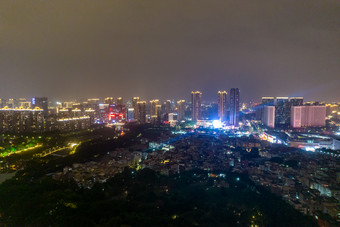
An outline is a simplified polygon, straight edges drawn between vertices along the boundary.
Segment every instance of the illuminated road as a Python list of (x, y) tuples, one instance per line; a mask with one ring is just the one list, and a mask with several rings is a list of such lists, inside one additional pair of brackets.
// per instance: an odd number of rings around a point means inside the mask
[(4, 157), (9, 156), (13, 154), (17, 154), (23, 152), (33, 150), (37, 148), (42, 147), (42, 145), (36, 145), (36, 146), (28, 148), (21, 150), (16, 151), (8, 153), (7, 155), (2, 154), (4, 153), (0, 154), (3, 158)]
[(72, 143), (70, 144), (68, 145), (70, 146), (65, 146), (61, 148), (56, 149), (52, 151), (47, 152), (49, 153), (41, 154), (40, 158), (41, 157), (45, 157), (52, 154), (57, 152), (60, 151), (68, 149), (70, 149), (71, 153), (70, 151), (70, 154), (74, 154), (74, 153), (76, 149), (81, 143)]
[(72, 146), (66, 146), (68, 147), (63, 147), (49, 152), (41, 155), (41, 157), (45, 157), (56, 152), (66, 149), (72, 149)]

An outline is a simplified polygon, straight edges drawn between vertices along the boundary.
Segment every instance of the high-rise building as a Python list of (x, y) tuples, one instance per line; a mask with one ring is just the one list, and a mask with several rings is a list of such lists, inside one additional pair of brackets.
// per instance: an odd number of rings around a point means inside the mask
[(303, 104), (303, 97), (290, 97), (289, 100), (291, 106), (302, 106)]
[(276, 100), (276, 105), (275, 112), (276, 110), (275, 117), (276, 117), (275, 122), (276, 125), (286, 125), (290, 123), (290, 105), (289, 98), (287, 97), (277, 97)]
[(302, 109), (305, 107), (303, 106), (292, 106), (291, 111), (291, 127), (294, 128), (301, 128), (302, 126)]
[(33, 109), (37, 107), (38, 107), (43, 110), (44, 117), (45, 116), (49, 115), (48, 114), (48, 101), (47, 97), (33, 97), (31, 103), (32, 101), (32, 107)]
[(88, 104), (93, 105), (99, 105), (100, 103), (100, 99), (98, 98), (90, 98), (87, 100)]
[(177, 120), (180, 121), (185, 120), (185, 104), (186, 104), (185, 100), (181, 100), (177, 101)]
[(264, 124), (264, 110), (265, 106), (273, 106), (274, 104), (275, 98), (273, 97), (262, 97), (262, 101), (260, 105), (257, 106), (256, 111), (256, 118), (257, 120), (261, 120)]
[(327, 116), (331, 116), (335, 114), (339, 111), (339, 105), (335, 104), (326, 104), (326, 114)]
[(165, 113), (167, 114), (171, 113), (172, 110), (171, 105), (171, 100), (167, 100), (165, 104)]
[(264, 106), (264, 119), (263, 123), (268, 127), (273, 128), (275, 127), (275, 106)]
[(161, 107), (163, 107), (159, 104), (157, 105), (156, 106), (156, 110), (157, 122), (160, 123), (161, 121)]
[(45, 122), (43, 114), (43, 110), (38, 107), (33, 109), (15, 108), (10, 108), (7, 107), (0, 109), (0, 132), (22, 133), (27, 132), (32, 132), (36, 133), (44, 131), (44, 124)]
[(291, 98), (285, 97), (277, 97), (276, 100), (276, 125), (287, 126), (290, 124), (291, 120), (291, 115), (292, 117), (291, 110), (292, 108), (290, 107), (297, 106), (302, 106), (303, 104), (303, 97), (289, 97)]
[(159, 106), (159, 100), (157, 99), (153, 100), (151, 100), (150, 103), (150, 116), (157, 115), (157, 110), (156, 108), (158, 104)]
[(137, 101), (136, 106), (136, 111), (135, 109), (136, 117), (137, 121), (142, 124), (144, 124), (146, 121), (146, 101)]
[(227, 91), (218, 91), (218, 116), (221, 121), (223, 121), (223, 122), (227, 120)]
[(104, 99), (104, 104), (113, 105), (115, 104), (114, 99), (113, 97), (108, 97)]
[(168, 121), (171, 122), (175, 121), (176, 119), (175, 120), (176, 115), (174, 113), (170, 113), (168, 116)]
[(123, 105), (123, 98), (122, 97), (118, 97), (117, 100), (116, 105), (120, 107), (124, 106)]
[[(30, 102), (26, 100), (28, 99), (24, 98), (18, 98), (17, 101), (16, 105), (18, 105), (15, 107), (19, 107), (23, 106), (20, 104), (25, 103)], [(27, 104), (24, 105), (27, 106)], [(28, 105), (31, 106), (31, 105), (32, 104)]]
[(240, 92), (238, 88), (232, 88), (230, 91), (230, 120), (229, 120), (230, 125), (238, 126), (239, 118), (239, 113), (240, 105), (239, 107), (240, 97)]
[(63, 107), (69, 109), (73, 108), (73, 104), (74, 106), (75, 102), (63, 102), (62, 105)]
[(326, 106), (292, 106), (291, 115), (291, 127), (295, 128), (306, 127), (321, 127), (325, 126), (326, 112)]
[(193, 91), (192, 94), (192, 112), (192, 120), (194, 121), (201, 120), (201, 109), (202, 97), (202, 93), (199, 91)]
[(32, 108), (31, 107), (31, 102), (26, 102), (28, 101), (24, 102), (20, 102), (19, 106), (20, 104), (19, 108), (28, 109)]
[(9, 108), (13, 108), (13, 110), (16, 106), (17, 108), (17, 100), (12, 98), (8, 99), (7, 105)]
[(137, 120), (137, 116), (138, 110), (137, 111), (138, 105), (137, 107), (137, 102), (141, 100), (140, 99), (139, 97), (133, 97), (132, 102), (132, 108), (134, 109), (133, 113), (134, 111), (134, 120)]
[(159, 124), (161, 121), (161, 105), (159, 104), (158, 103), (155, 107), (155, 114), (153, 115), (151, 115), (151, 123), (155, 124)]
[(265, 106), (273, 106), (274, 104), (275, 98), (273, 97), (262, 97), (262, 104)]
[(297, 114), (299, 114), (298, 108), (293, 114), (293, 108), (291, 107), (298, 106), (302, 106), (303, 104), (303, 97), (290, 97), (289, 100), (290, 108), (289, 108), (291, 112), (290, 113), (289, 115), (290, 117), (288, 121), (289, 123), (290, 121), (292, 127), (292, 122), (295, 120), (292, 120), (292, 117)]
[(128, 121), (130, 121), (134, 120), (134, 108), (128, 108), (127, 111), (127, 115)]

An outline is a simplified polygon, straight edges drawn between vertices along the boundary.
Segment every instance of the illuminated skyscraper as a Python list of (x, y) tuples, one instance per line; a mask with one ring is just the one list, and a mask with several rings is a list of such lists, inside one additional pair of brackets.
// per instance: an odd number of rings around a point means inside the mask
[(264, 109), (264, 119), (263, 123), (268, 127), (273, 128), (275, 127), (275, 106), (265, 106)]
[(293, 112), (293, 108), (291, 107), (298, 106), (302, 106), (303, 104), (303, 97), (290, 97), (289, 100), (289, 112), (287, 114), (289, 117), (289, 119), (287, 119), (288, 123), (292, 123), (292, 119), (291, 118), (293, 115), (292, 110)]
[(201, 120), (201, 105), (202, 97), (202, 93), (198, 91), (194, 92), (192, 92), (192, 120), (194, 121)]
[(337, 114), (340, 109), (338, 104), (326, 104), (326, 115), (329, 116), (336, 118), (337, 116)]
[(106, 99), (105, 97), (104, 103), (110, 105), (114, 105), (114, 98), (112, 97), (107, 97)]
[(155, 124), (159, 124), (161, 121), (161, 106), (162, 105), (159, 104), (155, 105), (155, 111), (154, 109), (155, 113), (154, 111), (155, 114), (151, 115), (151, 123)]
[(32, 108), (38, 107), (43, 110), (44, 117), (45, 116), (49, 115), (48, 114), (48, 99), (45, 97), (33, 97), (31, 103), (32, 101)]
[(150, 114), (151, 116), (156, 115), (157, 115), (157, 105), (159, 105), (159, 100), (157, 99), (153, 100), (151, 100), (150, 103)]
[(275, 124), (278, 125), (286, 125), (290, 123), (290, 105), (289, 98), (287, 97), (277, 97), (276, 99), (275, 112), (276, 110), (275, 117)]
[(290, 97), (289, 99), (291, 107), (292, 106), (302, 106), (303, 104), (303, 97)]
[(16, 106), (17, 108), (17, 100), (12, 98), (8, 99), (7, 105), (9, 108), (13, 108), (13, 110)]
[(181, 100), (177, 101), (177, 120), (180, 121), (185, 120), (185, 102), (186, 104), (185, 100)]
[(127, 111), (127, 117), (128, 121), (130, 121), (134, 120), (134, 108), (128, 108)]
[(0, 108), (2, 108), (6, 106), (6, 100), (4, 99), (0, 99)]
[(294, 107), (294, 105), (291, 109), (291, 127), (294, 128), (301, 128), (302, 126), (302, 112), (303, 106), (298, 106)]
[(19, 106), (20, 105), (19, 107), (26, 109), (32, 108), (31, 107), (31, 102), (20, 102)]
[(160, 122), (161, 122), (161, 107), (163, 107), (159, 104), (157, 105), (156, 106), (156, 111), (157, 121)]
[(325, 126), (326, 110), (326, 106), (292, 106), (291, 113), (291, 127), (295, 128), (306, 127), (321, 127)]
[(274, 105), (274, 101), (275, 101), (274, 97), (262, 97), (262, 104), (265, 106), (273, 106)]
[(116, 105), (120, 107), (124, 106), (123, 105), (123, 98), (122, 97), (118, 97), (117, 100)]
[(138, 101), (136, 104), (136, 108), (135, 112), (137, 121), (142, 124), (144, 124), (146, 121), (146, 101)]
[(36, 133), (44, 131), (44, 123), (45, 123), (43, 114), (43, 110), (37, 106), (33, 109), (29, 109), (17, 108), (18, 109), (10, 108), (4, 108), (0, 109), (0, 132), (23, 133), (28, 132), (32, 132)]
[(133, 97), (132, 102), (132, 106), (134, 110), (134, 119), (137, 120), (137, 111), (138, 113), (137, 106), (137, 102), (141, 100), (140, 99), (139, 97)]
[(98, 98), (90, 98), (87, 100), (88, 104), (93, 105), (99, 105), (100, 103), (100, 99)]
[(257, 119), (261, 120), (264, 123), (265, 122), (264, 117), (265, 112), (264, 111), (265, 106), (274, 106), (274, 104), (275, 98), (273, 97), (262, 97), (262, 102), (260, 106), (258, 106), (257, 112), (259, 117)]
[(227, 91), (218, 91), (218, 116), (221, 121), (226, 121), (227, 119)]
[(232, 88), (230, 91), (230, 125), (238, 126), (239, 118), (239, 111), (240, 105), (239, 107), (240, 97), (240, 92), (238, 88)]
[(171, 100), (167, 100), (165, 104), (165, 113), (167, 114), (171, 113), (171, 108), (172, 110), (171, 105)]

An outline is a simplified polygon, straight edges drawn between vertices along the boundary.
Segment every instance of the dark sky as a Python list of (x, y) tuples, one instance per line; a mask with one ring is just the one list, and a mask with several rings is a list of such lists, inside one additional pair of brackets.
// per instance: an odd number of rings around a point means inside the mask
[(66, 99), (92, 97), (119, 96), (126, 98), (140, 96), (145, 99), (154, 98), (180, 98), (189, 99), (191, 90), (202, 90), (204, 100), (215, 100), (219, 89), (228, 90), (232, 87), (240, 87), (243, 100), (258, 100), (262, 96), (303, 96), (308, 100), (340, 101), (340, 0), (275, 1), (179, 0), (123, 0), (119, 1), (89, 0), (22, 1), (2, 0), (0, 4), (0, 72), (1, 84), (0, 97), (14, 97), (47, 96), (52, 99)]

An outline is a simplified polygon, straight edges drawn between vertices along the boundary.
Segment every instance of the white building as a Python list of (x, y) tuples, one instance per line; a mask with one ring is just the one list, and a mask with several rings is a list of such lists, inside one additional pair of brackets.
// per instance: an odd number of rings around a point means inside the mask
[(264, 109), (264, 122), (263, 122), (267, 127), (274, 128), (275, 126), (275, 106), (265, 106)]
[(321, 127), (325, 126), (326, 112), (326, 107), (324, 106), (292, 106), (291, 113), (291, 125), (293, 128), (310, 127)]

